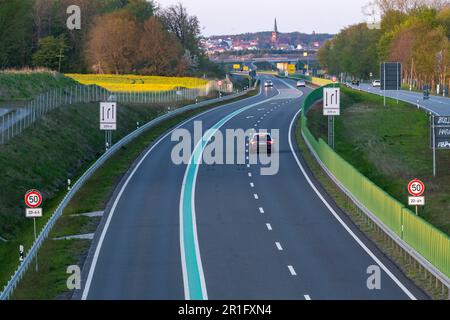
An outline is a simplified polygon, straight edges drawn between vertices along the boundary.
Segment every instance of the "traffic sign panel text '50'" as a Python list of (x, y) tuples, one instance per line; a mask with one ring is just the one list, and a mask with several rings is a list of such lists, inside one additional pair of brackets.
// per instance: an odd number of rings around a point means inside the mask
[(412, 197), (420, 197), (425, 191), (425, 187), (424, 183), (421, 180), (417, 179), (413, 179), (408, 185), (408, 191)]
[(35, 208), (39, 207), (42, 203), (42, 196), (40, 192), (36, 190), (30, 190), (26, 193), (25, 198), (25, 204), (30, 208)]

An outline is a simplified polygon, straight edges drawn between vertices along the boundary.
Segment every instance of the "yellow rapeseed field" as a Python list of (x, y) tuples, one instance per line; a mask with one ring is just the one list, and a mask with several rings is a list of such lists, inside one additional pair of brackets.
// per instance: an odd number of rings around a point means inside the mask
[(172, 77), (150, 76), (128, 75), (113, 75), (91, 74), (66, 74), (66, 76), (86, 85), (90, 85), (94, 84), (114, 92), (134, 92), (157, 91), (166, 91), (181, 87), (184, 88), (200, 88), (206, 86), (208, 82), (207, 80), (190, 77)]

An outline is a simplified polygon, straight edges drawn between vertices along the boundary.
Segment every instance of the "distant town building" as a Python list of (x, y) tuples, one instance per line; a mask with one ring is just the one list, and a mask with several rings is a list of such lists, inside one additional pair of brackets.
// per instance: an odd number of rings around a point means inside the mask
[(279, 36), (278, 28), (277, 23), (277, 21), (275, 17), (274, 29), (272, 33), (271, 41), (273, 46), (276, 47), (278, 46)]

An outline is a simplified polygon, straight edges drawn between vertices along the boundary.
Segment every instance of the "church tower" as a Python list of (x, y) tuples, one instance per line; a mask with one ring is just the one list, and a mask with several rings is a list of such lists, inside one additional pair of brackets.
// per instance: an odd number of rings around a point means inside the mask
[(276, 46), (278, 44), (279, 38), (279, 34), (277, 25), (277, 21), (275, 17), (274, 30), (272, 33), (272, 37), (271, 40), (272, 44)]

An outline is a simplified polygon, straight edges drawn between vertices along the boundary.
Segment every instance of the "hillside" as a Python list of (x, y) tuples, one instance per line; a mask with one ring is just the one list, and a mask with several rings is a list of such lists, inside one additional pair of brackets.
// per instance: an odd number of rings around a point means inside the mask
[(0, 103), (7, 101), (28, 100), (42, 93), (54, 88), (65, 87), (75, 84), (77, 82), (56, 72), (41, 70), (37, 71), (27, 70), (22, 71), (0, 71)]

